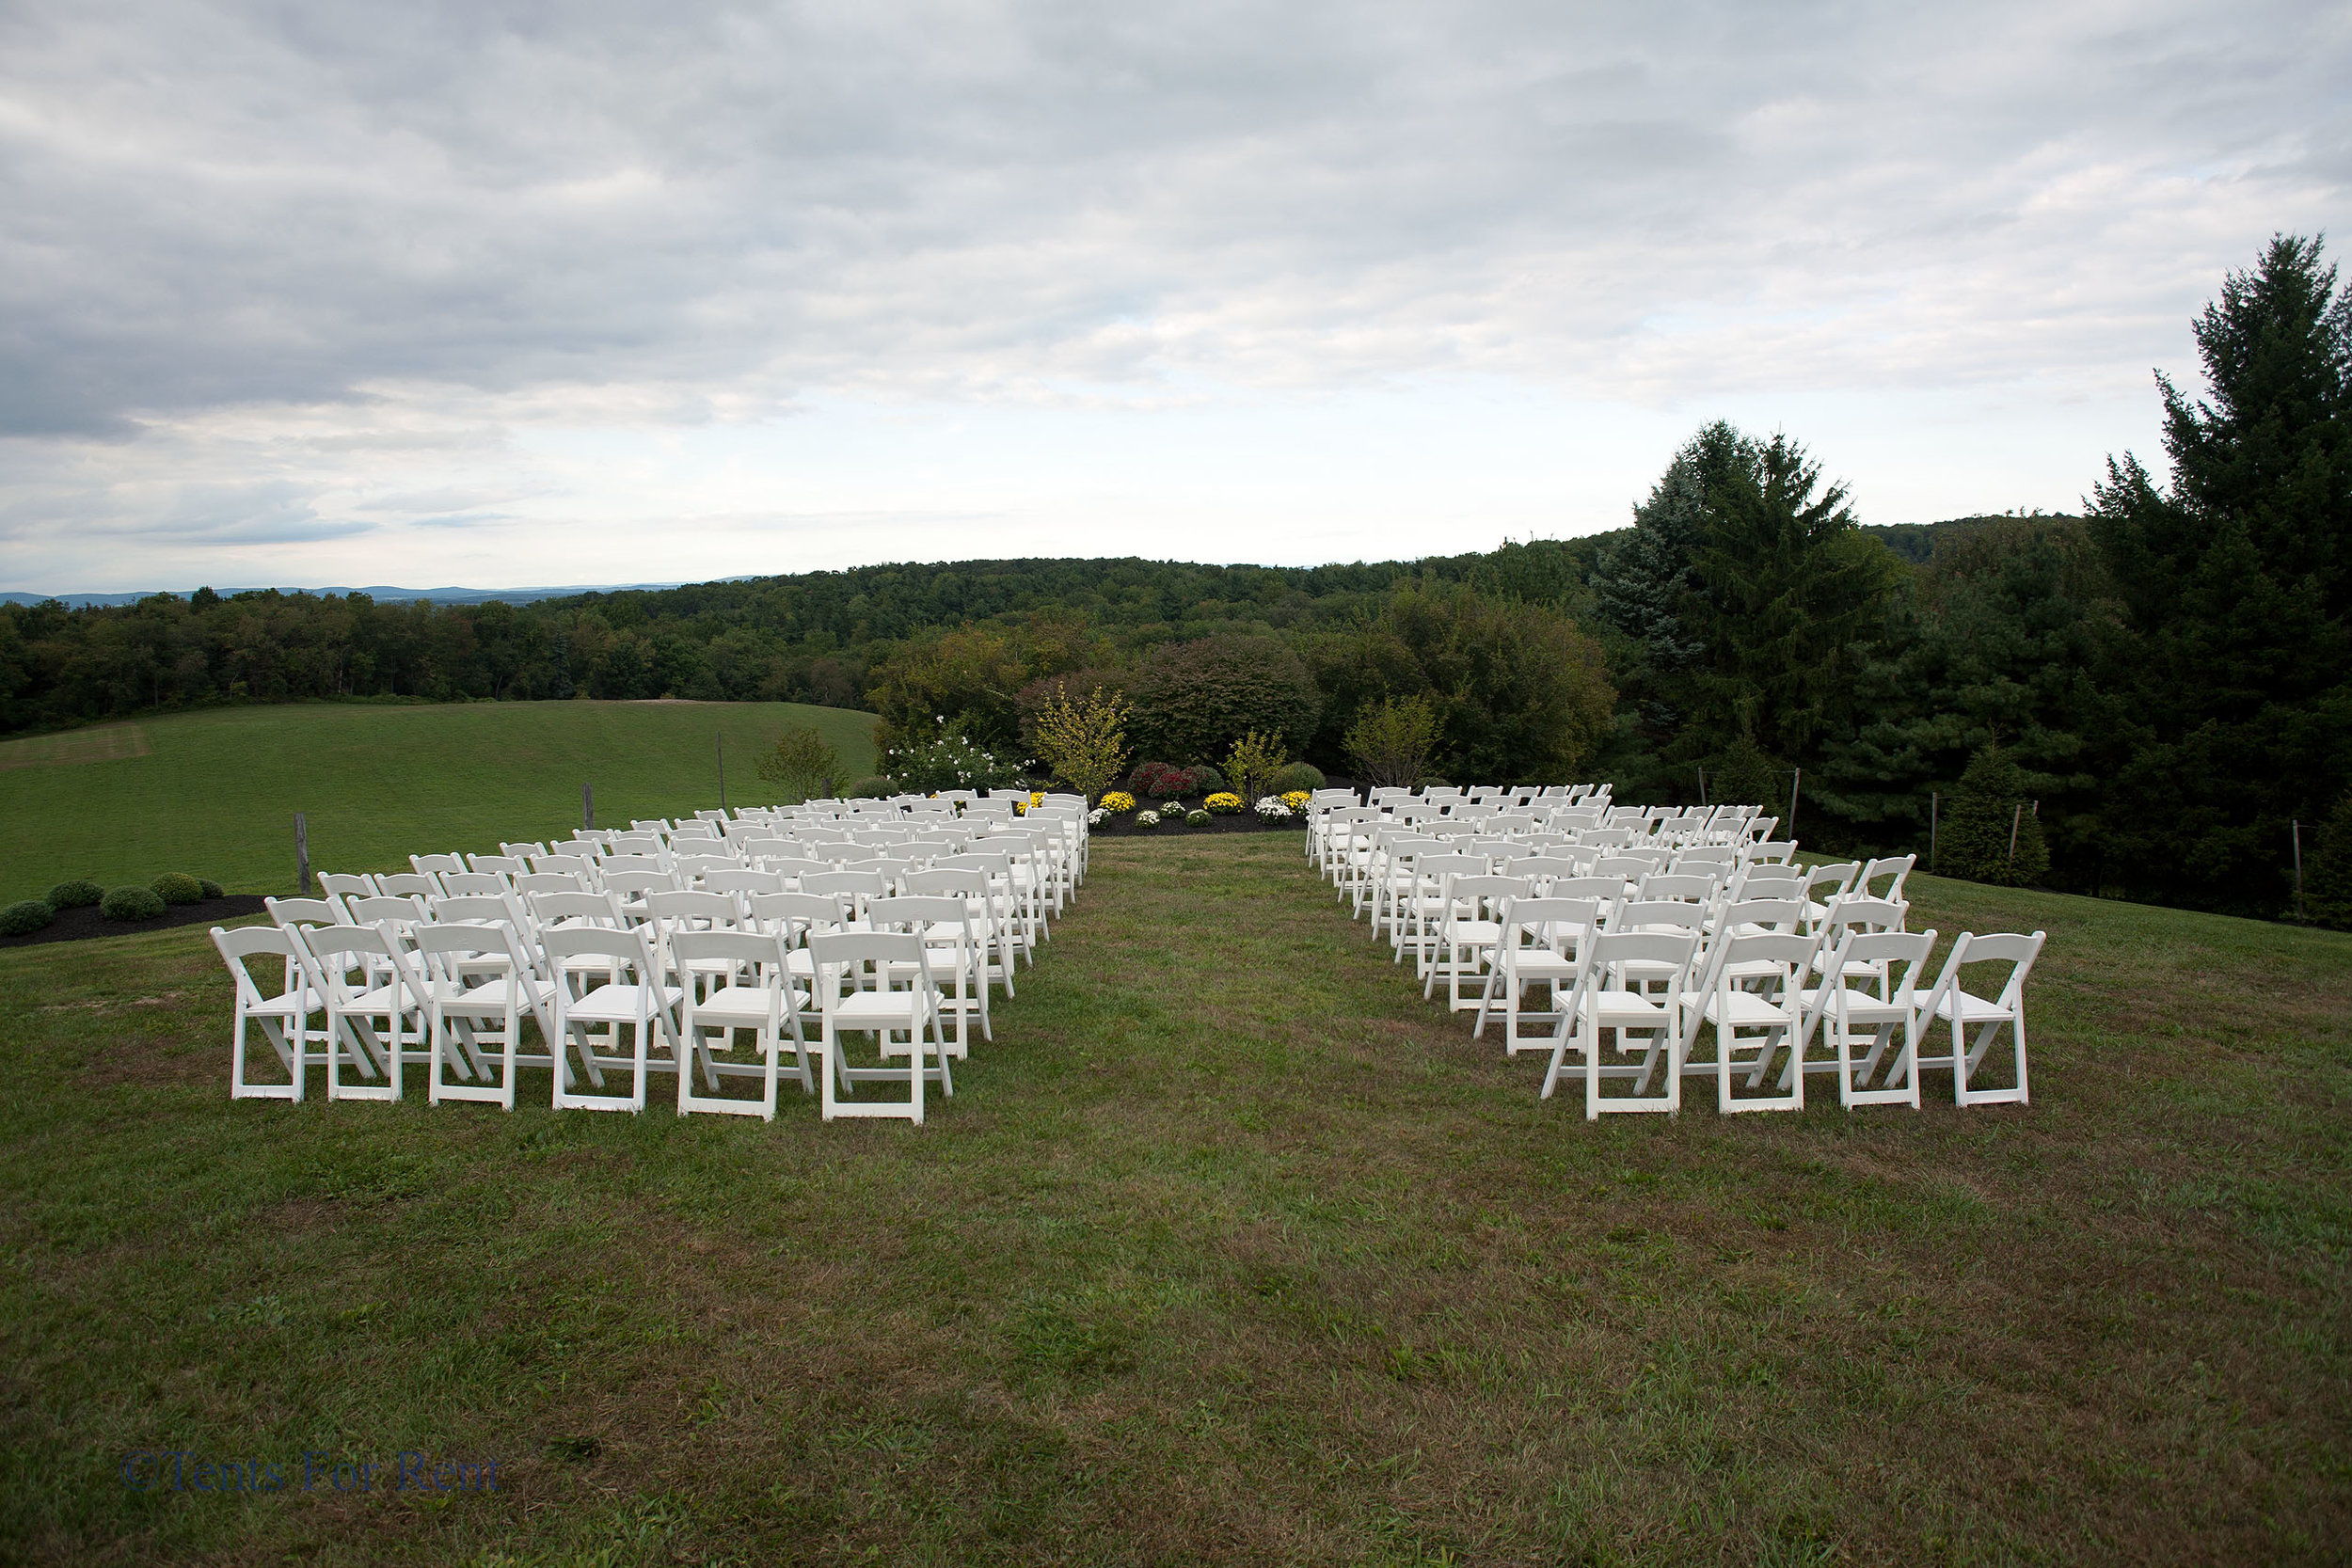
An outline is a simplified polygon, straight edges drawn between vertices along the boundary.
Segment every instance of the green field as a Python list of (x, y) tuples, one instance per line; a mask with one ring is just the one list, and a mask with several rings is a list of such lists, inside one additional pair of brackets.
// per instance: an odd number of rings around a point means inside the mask
[(754, 762), (787, 725), (813, 724), (837, 748), (850, 782), (873, 770), (871, 714), (784, 704), (576, 702), (425, 705), (294, 705), (213, 710), (0, 743), (0, 902), (35, 895), (68, 877), (89, 877), (110, 887), (181, 869), (244, 892), (292, 893), (294, 880), (293, 814), (305, 813), (313, 868), (344, 871), (405, 869), (410, 853), (493, 850), (500, 840), (535, 840), (580, 826), (582, 784), (594, 784), (597, 824), (622, 827), (632, 817), (676, 816), (719, 804), (718, 750), (723, 735), (729, 804), (759, 803), (774, 793), (755, 776)]
[[(519, 1108), (229, 1101), (226, 978), (197, 929), (0, 953), (0, 1557), (36, 1562), (783, 1563), (2341, 1562), (2352, 1526), (2352, 938), (2248, 922), (1915, 879), (1917, 924), (2050, 931), (2032, 987), (2033, 1106), (1924, 1109), (1719, 1117), (1708, 1093), (1680, 1117), (1584, 1121), (1575, 1101), (1537, 1102), (1536, 1072), (1434, 1010), (1305, 870), (1290, 835), (1102, 842), (1089, 885), (927, 1126), (822, 1123), (793, 1088), (778, 1122), (548, 1112), (542, 1073)], [(392, 1465), (403, 1451), (500, 1466), (498, 1492), (300, 1491), (300, 1455)], [(289, 1485), (261, 1495), (125, 1488), (124, 1457), (146, 1449), (280, 1465)]]

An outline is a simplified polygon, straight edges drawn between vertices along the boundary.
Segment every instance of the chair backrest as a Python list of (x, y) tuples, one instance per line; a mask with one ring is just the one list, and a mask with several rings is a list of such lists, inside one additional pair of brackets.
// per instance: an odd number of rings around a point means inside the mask
[(1470, 905), (1473, 919), (1481, 910), (1498, 910), (1502, 901), (1531, 896), (1534, 886), (1529, 879), (1481, 873), (1448, 877), (1442, 885), (1442, 894), (1448, 903), (1449, 911), (1455, 901)]
[(710, 892), (727, 894), (779, 893), (784, 891), (784, 876), (778, 871), (739, 866), (705, 871), (697, 879), (700, 887)]
[(1700, 945), (1696, 932), (1673, 930), (1603, 930), (1581, 947), (1580, 966), (1584, 983), (1597, 989), (1610, 989), (1606, 977), (1614, 972), (1623, 990), (1629, 979), (1636, 985), (1656, 975), (1631, 976), (1616, 966), (1631, 963), (1672, 966), (1676, 973), (1669, 978), (1669, 995), (1687, 990), (1690, 971)]
[(1828, 940), (1834, 943), (1847, 927), (1871, 931), (1901, 931), (1907, 917), (1907, 904), (1858, 897), (1848, 897), (1829, 906), (1823, 927), (1831, 933)]
[[(315, 986), (310, 957), (291, 929), (273, 925), (211, 929), (212, 940), (233, 976), (241, 1003), (247, 1005), (275, 998), (296, 987)], [(256, 974), (249, 961), (258, 958), (267, 960), (262, 967), (270, 977), (266, 986)]]
[(1707, 929), (1708, 911), (1704, 906), (1678, 900), (1643, 900), (1637, 898), (1621, 903), (1612, 917), (1612, 930), (1632, 931), (1649, 928), (1680, 928), (1701, 934)]
[(442, 892), (446, 895), (460, 896), (497, 895), (505, 893), (510, 885), (505, 878), (490, 871), (443, 873), (439, 878)]
[(1959, 984), (1964, 969), (1979, 963), (2008, 964), (2011, 970), (1994, 997), (1973, 993), (2016, 1015), (2022, 1004), (2022, 988), (2046, 941), (2046, 933), (2038, 931), (2029, 936), (2015, 934), (1979, 935), (1963, 931), (1956, 940), (1930, 999), (1923, 1005), (1931, 1009), (1949, 991), (1966, 990)]
[(1659, 869), (1659, 861), (1646, 854), (1619, 853), (1600, 856), (1596, 861), (1592, 870), (1594, 875), (1619, 875), (1637, 881)]
[(322, 895), (344, 899), (372, 897), (376, 895), (377, 891), (370, 878), (353, 874), (320, 873), (316, 879)]
[(501, 842), (499, 848), (501, 856), (517, 859), (539, 856), (548, 853), (548, 847), (543, 843)]
[(1554, 879), (1546, 890), (1547, 896), (1597, 900), (1605, 906), (1613, 907), (1626, 898), (1632, 889), (1626, 879), (1617, 876), (1592, 876), (1588, 875)]
[(602, 884), (607, 891), (628, 897), (632, 895), (676, 889), (675, 879), (667, 873), (658, 870), (629, 870), (606, 874)]
[(616, 854), (606, 857), (600, 863), (600, 872), (608, 883), (613, 876), (640, 873), (653, 873), (666, 875), (666, 868), (656, 855)]
[(666, 890), (647, 890), (644, 898), (647, 917), (666, 927), (690, 922), (705, 922), (714, 927), (736, 924), (740, 912), (733, 896), (716, 892)]
[(593, 869), (589, 860), (580, 855), (552, 854), (531, 856), (532, 871), (539, 874), (561, 874), (570, 877), (584, 885), (593, 878)]
[(426, 899), (421, 896), (402, 896), (384, 895), (369, 898), (345, 900), (344, 905), (354, 924), (373, 926), (390, 924), (405, 929), (411, 925), (423, 922), (428, 918)]
[(1640, 881), (1636, 895), (1642, 900), (1675, 900), (1706, 904), (1712, 901), (1720, 888), (1719, 879), (1711, 872), (1687, 873), (1650, 873)]
[(1502, 912), (1502, 946), (1507, 949), (1524, 945), (1529, 938), (1535, 945), (1549, 947), (1565, 927), (1592, 930), (1607, 908), (1596, 899), (1541, 896), (1514, 898)]
[(453, 852), (441, 854), (411, 855), (409, 859), (413, 871), (418, 874), (433, 878), (446, 872), (461, 872), (468, 869), (462, 858)]
[(1424, 881), (1434, 885), (1442, 882), (1447, 877), (1482, 876), (1487, 873), (1490, 863), (1489, 858), (1482, 854), (1422, 854), (1415, 863), (1415, 869)]
[(927, 927), (933, 926), (961, 926), (969, 919), (968, 907), (963, 897), (909, 895), (874, 900), (866, 907), (866, 919), (878, 929), (896, 927)]
[(1724, 906), (1719, 917), (1720, 928), (1726, 932), (1736, 933), (1744, 926), (1793, 933), (1804, 919), (1804, 904), (1794, 897), (1743, 898)]
[(414, 939), (418, 951), (429, 959), (445, 959), (453, 956), (491, 955), (506, 957), (520, 972), (528, 973), (529, 965), (516, 942), (513, 927), (503, 922), (452, 921), (446, 920), (424, 924), (415, 928)]
[(587, 883), (582, 878), (557, 872), (533, 872), (516, 878), (513, 890), (519, 895), (527, 897), (542, 894), (589, 891)]
[[(1861, 872), (1861, 863), (1851, 862), (1825, 863), (1812, 868), (1805, 874), (1803, 885), (1804, 896), (1825, 902), (1845, 894)], [(1826, 894), (1817, 894), (1817, 889), (1828, 889)]]
[(616, 929), (625, 924), (617, 898), (608, 893), (564, 892), (530, 895), (529, 907), (533, 919), (545, 929), (560, 923), (582, 923)]
[(1580, 863), (1565, 858), (1536, 855), (1512, 858), (1505, 861), (1502, 869), (1505, 875), (1526, 878), (1542, 884), (1557, 879), (1578, 877), (1581, 873)]
[(650, 954), (641, 931), (631, 928), (581, 925), (548, 928), (541, 934), (541, 943), (551, 961), (579, 958), (604, 959), (633, 970), (638, 984), (649, 984), (654, 972)]
[(433, 923), (516, 923), (519, 912), (505, 896), (458, 895), (433, 901), (427, 906)]
[[(1902, 856), (1876, 859), (1867, 862), (1851, 890), (1854, 894), (1867, 898), (1881, 898), (1891, 901), (1901, 901), (1907, 876), (1915, 863), (1916, 855), (1907, 854)], [(1892, 878), (1888, 887), (1882, 892), (1876, 890), (1876, 883), (1883, 878)]]
[(281, 927), (339, 926), (350, 923), (346, 910), (340, 898), (287, 898), (266, 897), (265, 908), (275, 925)]
[(380, 895), (428, 898), (440, 895), (444, 890), (434, 874), (388, 874), (375, 877), (375, 891)]
[[(911, 979), (918, 976), (927, 989), (933, 985), (922, 936), (911, 933), (882, 932), (833, 932), (812, 934), (806, 942), (811, 960), (819, 971), (830, 971), (838, 975), (852, 972), (874, 982), (870, 989), (884, 989), (891, 978)], [(816, 988), (821, 1006), (831, 1012), (840, 1002), (840, 985), (821, 983)]]
[(850, 917), (843, 899), (836, 895), (803, 893), (750, 894), (746, 898), (750, 918), (762, 928), (795, 942), (812, 927), (838, 926)]
[[(1715, 943), (1708, 956), (1707, 976), (1700, 990), (1729, 990), (1735, 983), (1735, 969), (1765, 964), (1781, 966), (1780, 1002), (1792, 1010), (1798, 1003), (1803, 979), (1820, 945), (1817, 937), (1780, 932), (1733, 934)], [(1756, 976), (1752, 970), (1743, 979), (1753, 981)]]
[(530, 866), (521, 856), (502, 853), (499, 855), (473, 855), (469, 857), (471, 870), (476, 873), (493, 873), (511, 879), (529, 871)]
[(1938, 934), (1932, 929), (1918, 933), (1849, 929), (1833, 944), (1824, 941), (1835, 956), (1827, 971), (1830, 986), (1838, 985), (1848, 964), (1884, 966), (1888, 999), (1899, 1005), (1912, 1005)]

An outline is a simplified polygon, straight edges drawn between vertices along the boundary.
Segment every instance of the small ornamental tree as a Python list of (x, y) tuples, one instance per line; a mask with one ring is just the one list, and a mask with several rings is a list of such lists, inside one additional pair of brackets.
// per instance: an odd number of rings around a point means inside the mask
[(833, 782), (842, 777), (844, 769), (838, 752), (813, 727), (801, 726), (786, 730), (771, 750), (760, 757), (755, 768), (759, 777), (785, 792), (784, 803), (794, 804), (830, 792)]
[(1245, 801), (1252, 801), (1270, 792), (1272, 778), (1289, 762), (1289, 753), (1280, 736), (1263, 733), (1252, 729), (1234, 742), (1224, 766), (1225, 784)]
[(1749, 736), (1741, 735), (1707, 767), (1708, 799), (1713, 805), (1760, 805), (1768, 816), (1787, 816), (1789, 769), (1775, 761)]
[(2039, 881), (2048, 871), (2049, 854), (2023, 769), (1994, 746), (1979, 750), (1963, 776), (1949, 815), (1944, 818), (1938, 836), (1937, 868), (1944, 874), (2003, 886), (2026, 886)]
[(1344, 736), (1344, 750), (1375, 786), (1410, 786), (1425, 776), (1439, 729), (1437, 712), (1427, 697), (1417, 694), (1404, 699), (1388, 698), (1364, 711)]
[(1045, 692), (1036, 711), (1035, 730), (1040, 759), (1091, 804), (1119, 776), (1130, 753), (1123, 729), (1133, 708), (1120, 694), (1096, 686), (1088, 696), (1073, 700), (1064, 689)]

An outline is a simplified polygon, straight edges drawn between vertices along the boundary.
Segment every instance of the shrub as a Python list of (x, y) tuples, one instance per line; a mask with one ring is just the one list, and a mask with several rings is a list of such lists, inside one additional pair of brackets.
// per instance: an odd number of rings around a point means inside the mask
[(1389, 698), (1367, 709), (1346, 735), (1344, 746), (1351, 758), (1375, 786), (1409, 786), (1424, 782), (1432, 752), (1439, 736), (1436, 708), (1426, 697), (1416, 695), (1402, 699)]
[(102, 914), (105, 919), (117, 921), (140, 921), (160, 918), (167, 911), (165, 900), (150, 888), (134, 885), (126, 885), (110, 890), (103, 896), (100, 906)]
[(1147, 762), (1137, 767), (1127, 780), (1129, 790), (1137, 796), (1159, 800), (1177, 798), (1188, 792), (1191, 784), (1191, 775), (1186, 769), (1159, 762)]
[(1118, 778), (1118, 770), (1131, 754), (1123, 730), (1133, 708), (1116, 692), (1107, 693), (1098, 685), (1086, 697), (1073, 701), (1065, 690), (1054, 689), (1042, 695), (1034, 722), (1039, 756), (1071, 787), (1090, 800)]
[(1290, 763), (1276, 770), (1267, 782), (1266, 788), (1269, 793), (1285, 796), (1295, 793), (1310, 793), (1327, 786), (1326, 775), (1311, 764), (1302, 761)]
[(1219, 792), (1208, 796), (1201, 804), (1205, 813), (1218, 815), (1229, 815), (1240, 812), (1243, 808), (1244, 803), (1240, 796), (1228, 792)]
[(25, 935), (44, 927), (54, 919), (56, 911), (50, 903), (42, 899), (30, 899), (10, 904), (0, 910), (0, 935), (10, 936)]
[(1147, 809), (1138, 813), (1134, 820), (1135, 827), (1143, 831), (1155, 830), (1163, 820), (1158, 811)]
[(885, 799), (898, 792), (891, 777), (877, 774), (856, 781), (844, 793), (843, 799)]
[(191, 904), (200, 901), (204, 896), (201, 881), (192, 876), (183, 873), (167, 873), (155, 878), (149, 887), (166, 903), (179, 905)]
[(1290, 753), (1279, 736), (1252, 730), (1234, 741), (1227, 760), (1226, 768), (1234, 788), (1244, 795), (1253, 797), (1267, 793), (1274, 773), (1288, 763)]
[(1213, 820), (1210, 813), (1203, 809), (1196, 809), (1185, 815), (1184, 819), (1188, 825), (1197, 826), (1206, 825)]
[(1114, 814), (1121, 814), (1135, 809), (1136, 802), (1134, 796), (1124, 791), (1110, 791), (1103, 796), (1100, 802), (1100, 809)]
[[(1786, 817), (1791, 771), (1766, 753), (1752, 737), (1742, 735), (1707, 766), (1707, 792), (1710, 803), (1721, 805), (1759, 805), (1768, 814)], [(1786, 836), (1786, 821), (1781, 832)]]
[(1296, 650), (1271, 637), (1243, 636), (1215, 638), (1154, 650), (1128, 690), (1136, 705), (1130, 732), (1144, 755), (1204, 757), (1216, 754), (1235, 736), (1255, 730), (1279, 736), (1289, 746), (1302, 747), (1311, 736), (1321, 703), (1313, 679)]
[(796, 804), (825, 792), (843, 774), (843, 763), (836, 750), (813, 726), (788, 728), (756, 764), (757, 776), (784, 791), (784, 803)]
[(1284, 820), (1294, 816), (1294, 809), (1281, 799), (1274, 796), (1268, 796), (1257, 800), (1254, 809), (1257, 815), (1267, 820)]
[(1222, 772), (1214, 765), (1203, 763), (1196, 765), (1189, 769), (1192, 791), (1204, 793), (1221, 791), (1228, 789), (1228, 781)]
[(199, 884), (203, 899), (207, 900), (217, 899), (225, 896), (225, 889), (221, 884), (208, 879), (199, 879)]
[(960, 723), (939, 720), (929, 734), (891, 747), (883, 755), (890, 774), (907, 791), (927, 795), (951, 789), (999, 790), (1019, 783), (1021, 768), (1015, 760), (971, 740)]
[(1305, 812), (1311, 803), (1311, 793), (1302, 789), (1284, 792), (1280, 797), (1280, 801), (1295, 814)]
[(2002, 886), (2028, 886), (2047, 873), (2049, 857), (2042, 828), (2027, 798), (2030, 787), (2023, 769), (1993, 745), (1979, 751), (1962, 777), (1953, 806), (1940, 826), (1936, 860), (1941, 873)]
[(50, 889), (44, 900), (56, 911), (98, 905), (104, 895), (104, 889), (93, 880), (82, 879), (64, 881)]

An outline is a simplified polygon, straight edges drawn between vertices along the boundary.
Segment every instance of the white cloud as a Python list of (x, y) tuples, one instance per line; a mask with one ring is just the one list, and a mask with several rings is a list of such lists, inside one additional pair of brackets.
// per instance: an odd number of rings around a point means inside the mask
[[(1440, 517), (1452, 546), (1616, 523), (1683, 431), (1719, 410), (1807, 437), (1881, 521), (2076, 498), (2110, 444), (2152, 444), (2151, 366), (2193, 371), (2185, 318), (2272, 230), (2341, 227), (2352, 166), (2352, 10), (2293, 5), (2010, 4), (1966, 8), (1214, 5), (1143, 12), (1072, 3), (781, 8), (133, 4), (0, 15), (0, 558), (5, 586), (94, 589), (224, 574), (275, 544), (271, 579), (399, 580), (410, 552), (502, 582), (670, 577), (956, 552), (977, 515), (1012, 549), (1125, 549), (1119, 528), (1183, 529), (1196, 554), (1268, 560), (1411, 550)], [(866, 517), (768, 561), (727, 516)], [(650, 536), (681, 562), (673, 572), (630, 564)], [(88, 551), (92, 532), (138, 537), (146, 554)], [(988, 446), (952, 436), (966, 416), (992, 432)]]

